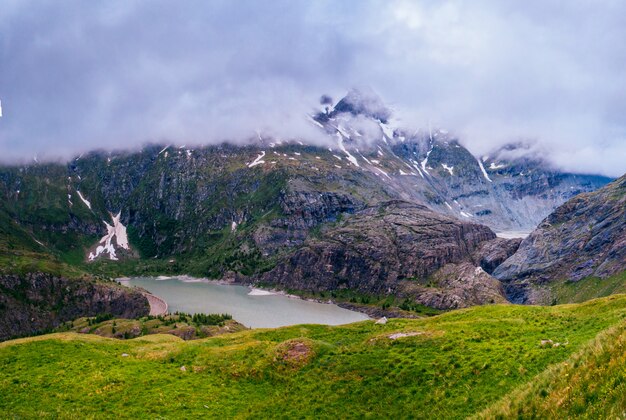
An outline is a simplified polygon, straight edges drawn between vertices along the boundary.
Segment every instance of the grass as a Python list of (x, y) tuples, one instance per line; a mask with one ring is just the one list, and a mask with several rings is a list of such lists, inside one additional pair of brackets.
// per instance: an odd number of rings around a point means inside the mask
[(105, 314), (94, 317), (85, 317), (63, 323), (55, 332), (77, 332), (95, 334), (104, 337), (126, 339), (156, 334), (171, 334), (186, 340), (210, 337), (226, 333), (234, 333), (248, 328), (233, 320), (231, 315), (225, 314), (203, 314), (199, 313), (192, 315), (178, 312), (170, 315), (149, 316), (136, 319), (114, 319), (109, 315)]
[[(501, 305), (470, 308), (421, 319), (393, 319), (383, 326), (368, 321), (337, 327), (306, 325), (264, 330), (251, 330), (212, 338), (183, 342), (178, 339), (157, 335), (129, 340), (120, 340), (66, 333), (16, 340), (0, 344), (0, 417), (121, 417), (125, 418), (234, 417), (315, 417), (456, 418), (474, 415), (504, 402), (508, 395), (542, 378), (561, 364), (586, 351), (605, 335), (610, 338), (626, 317), (626, 296), (615, 295), (579, 304), (548, 307)], [(568, 342), (567, 346), (541, 347), (541, 339)], [(414, 332), (418, 335), (391, 340), (389, 334)], [(598, 354), (596, 366), (612, 358)], [(535, 413), (540, 417), (551, 412), (538, 409)], [(597, 413), (601, 418), (605, 412), (600, 405)], [(552, 388), (540, 387), (551, 396)]]
[(523, 385), (481, 413), (478, 418), (508, 418), (515, 417), (528, 418), (540, 416), (554, 418), (582, 417), (587, 418), (615, 418), (620, 419), (626, 417), (626, 347), (626, 323), (622, 322), (598, 335), (594, 340), (565, 361), (551, 366), (531, 382)]
[(20, 250), (6, 251), (8, 250), (0, 250), (0, 274), (13, 274), (22, 276), (28, 273), (41, 272), (47, 273), (58, 276), (65, 276), (71, 278), (77, 278), (88, 275), (82, 270), (78, 267), (72, 266), (60, 261), (49, 255), (32, 251)]
[[(306, 299), (315, 299), (321, 301), (330, 300), (335, 303), (346, 303), (352, 306), (357, 307), (366, 312), (370, 309), (377, 309), (390, 310), (396, 313), (400, 313), (409, 317), (417, 315), (424, 316), (431, 316), (443, 313), (444, 311), (416, 303), (409, 299), (392, 296), (366, 294), (350, 289), (341, 289), (330, 291), (321, 291), (317, 292), (288, 289), (284, 292)], [(259, 284), (259, 286), (271, 289), (274, 286), (270, 284)]]
[(552, 287), (552, 294), (558, 303), (576, 303), (583, 302), (590, 299), (607, 296), (618, 293), (626, 293), (626, 271), (614, 275), (603, 279), (595, 277), (586, 278), (575, 282), (567, 281), (555, 283)]

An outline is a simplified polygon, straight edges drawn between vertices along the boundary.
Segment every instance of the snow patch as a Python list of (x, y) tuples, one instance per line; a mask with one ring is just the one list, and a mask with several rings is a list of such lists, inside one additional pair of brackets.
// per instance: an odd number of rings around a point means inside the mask
[(77, 190), (77, 192), (80, 198), (87, 207), (91, 210), (91, 202), (84, 198), (80, 191)]
[(351, 137), (349, 135), (341, 125), (339, 125), (338, 124), (337, 129), (339, 133), (339, 134), (346, 138), (347, 138)]
[(379, 124), (385, 136), (386, 136), (390, 139), (393, 139), (394, 135), (394, 130), (386, 124), (381, 123)]
[(392, 178), (386, 173), (386, 172), (381, 169), (377, 167), (373, 167), (379, 171), (385, 176), (390, 179)]
[(494, 162), (492, 162), (489, 167), (489, 169), (496, 170), (494, 169), (499, 169), (504, 167), (507, 165), (501, 164), (497, 164)]
[(473, 217), (469, 214), (463, 211), (460, 212), (461, 216), (468, 218), (469, 218)]
[(484, 176), (487, 181), (492, 182), (492, 181), (489, 177), (485, 169), (481, 160), (479, 159), (477, 159), (477, 161)]
[(530, 232), (526, 231), (503, 231), (501, 232), (495, 232), (497, 237), (509, 239), (520, 238), (524, 239), (529, 236)]
[(433, 150), (434, 146), (431, 146), (431, 148), (427, 153), (425, 159), (422, 160), (421, 165), (422, 170), (427, 174), (429, 174), (426, 168), (429, 156)]
[(369, 160), (360, 153), (361, 157), (369, 164), (372, 164)]
[(450, 175), (454, 175), (453, 172), (454, 167), (452, 166), (447, 166), (447, 165), (442, 163), (442, 167), (450, 173)]
[(311, 121), (312, 122), (316, 125), (320, 127), (320, 128), (324, 128), (324, 126), (313, 118), (314, 117), (309, 117)]
[(266, 162), (262, 160), (265, 155), (265, 151), (262, 151), (261, 153), (252, 163), (248, 164), (248, 167), (251, 168), (258, 165), (263, 164)]
[(354, 165), (357, 167), (360, 167), (357, 160), (354, 156), (349, 153), (343, 144), (343, 139), (340, 134), (337, 135), (338, 139), (338, 145), (341, 150), (347, 155), (347, 159)]
[(111, 225), (104, 221), (103, 222), (107, 228), (107, 234), (98, 242), (104, 245), (98, 245), (94, 253), (90, 252), (88, 258), (91, 262), (101, 255), (107, 253), (109, 256), (110, 260), (116, 261), (118, 260), (115, 247), (113, 240), (114, 239), (118, 247), (128, 250), (130, 249), (127, 236), (126, 228), (120, 221), (121, 212), (114, 216), (111, 214), (113, 225)]

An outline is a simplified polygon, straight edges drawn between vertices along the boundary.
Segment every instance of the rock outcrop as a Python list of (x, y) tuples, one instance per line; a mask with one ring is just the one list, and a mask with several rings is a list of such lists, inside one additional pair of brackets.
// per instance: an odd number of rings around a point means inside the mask
[(416, 302), (426, 306), (438, 309), (455, 309), (477, 305), (487, 304), (506, 303), (505, 292), (501, 283), (484, 271), (481, 267), (477, 267), (467, 261), (457, 264), (447, 264), (437, 271), (425, 282), (402, 282), (399, 296), (406, 296), (412, 298)]
[(102, 283), (90, 280), (72, 279), (41, 273), (31, 273), (24, 275), (0, 275), (0, 341), (13, 337), (30, 335), (52, 329), (64, 322), (80, 317), (107, 314), (122, 318), (132, 318), (148, 315), (149, 307), (147, 299), (139, 292), (111, 283)]
[(495, 238), (495, 239), (482, 243), (478, 249), (473, 254), (474, 261), (486, 272), (490, 274), (501, 264), (516, 252), (522, 240), (521, 238), (506, 239), (504, 238)]
[[(324, 231), (319, 236), (308, 239), (301, 248), (279, 261), (275, 268), (259, 276), (256, 280), (266, 284), (272, 284), (283, 288), (312, 291), (350, 289), (369, 294), (396, 294), (401, 290), (405, 295), (418, 296), (422, 294), (413, 293), (401, 284), (425, 281), (439, 269), (450, 263), (471, 262), (473, 253), (485, 242), (495, 238), (495, 234), (485, 226), (462, 222), (433, 212), (424, 206), (400, 201), (390, 201), (361, 211), (335, 226)], [(465, 307), (464, 296), (459, 298), (440, 303), (436, 307)], [(463, 288), (464, 271), (453, 281), (459, 288)], [(485, 303), (491, 301), (492, 295), (484, 299), (479, 293), (480, 297), (471, 301), (475, 303)], [(472, 266), (472, 277), (476, 267)], [(442, 278), (441, 285), (447, 284)]]
[(506, 283), (507, 292), (515, 302), (532, 302), (538, 299), (531, 291), (536, 286), (554, 281), (565, 280), (575, 282), (591, 276), (603, 278), (626, 270), (626, 175), (595, 192), (578, 195), (559, 207), (538, 226), (521, 244), (517, 252), (494, 271), (494, 276)]

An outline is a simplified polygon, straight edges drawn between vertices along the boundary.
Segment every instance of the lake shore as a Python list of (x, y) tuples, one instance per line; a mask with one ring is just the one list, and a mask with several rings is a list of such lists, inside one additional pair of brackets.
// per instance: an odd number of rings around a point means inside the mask
[(281, 290), (262, 288), (235, 281), (213, 280), (182, 275), (180, 276), (122, 277), (116, 279), (120, 284), (135, 288), (143, 293), (149, 299), (151, 306), (151, 315), (164, 314), (164, 304), (168, 305), (169, 311), (193, 313), (228, 313), (243, 324), (253, 328), (263, 328), (310, 323), (314, 324), (337, 325), (370, 319), (373, 311), (363, 308), (334, 302), (330, 299), (319, 299), (291, 294)]
[[(405, 318), (409, 319), (420, 318), (420, 315), (410, 313), (402, 310), (391, 308), (384, 309), (378, 306), (367, 305), (344, 301), (337, 301), (330, 298), (318, 298), (301, 296), (288, 293), (283, 290), (275, 289), (270, 289), (253, 286), (248, 283), (239, 282), (235, 280), (213, 279), (192, 277), (188, 275), (181, 275), (163, 276), (154, 277), (157, 281), (177, 279), (187, 283), (208, 283), (222, 285), (233, 285), (245, 287), (249, 289), (248, 295), (253, 296), (267, 296), (278, 295), (293, 299), (324, 304), (334, 305), (338, 307), (363, 314), (371, 319), (375, 319), (383, 317), (392, 318)], [(128, 285), (129, 277), (120, 277), (115, 280), (123, 284)]]

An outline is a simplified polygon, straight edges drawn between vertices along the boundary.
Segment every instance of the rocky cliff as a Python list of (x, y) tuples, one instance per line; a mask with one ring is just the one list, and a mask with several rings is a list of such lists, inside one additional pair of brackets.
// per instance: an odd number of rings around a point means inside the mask
[(133, 318), (147, 315), (149, 311), (148, 301), (144, 296), (137, 292), (112, 283), (104, 283), (80, 279), (73, 279), (42, 273), (31, 273), (22, 275), (0, 274), (0, 340), (42, 332), (56, 327), (62, 323), (80, 317), (107, 314), (122, 318)]
[(595, 192), (578, 195), (559, 207), (540, 224), (521, 244), (517, 252), (494, 270), (494, 276), (506, 283), (507, 291), (513, 301), (520, 302), (542, 302), (546, 297), (535, 293), (535, 289), (548, 283), (559, 281), (577, 282), (589, 277), (605, 278), (613, 274), (626, 270), (626, 175)]
[[(399, 201), (389, 201), (365, 209), (310, 238), (297, 250), (280, 260), (275, 268), (257, 277), (256, 281), (285, 288), (311, 291), (349, 289), (368, 294), (397, 295), (413, 298), (416, 302), (442, 309), (504, 300), (498, 282), (485, 273), (479, 279), (474, 276), (476, 267), (473, 262), (473, 254), (478, 251), (480, 245), (494, 239), (496, 235), (487, 227), (440, 215), (421, 205)], [(452, 281), (442, 273), (435, 282), (439, 285), (437, 294), (427, 293), (423, 290), (431, 281), (431, 277), (443, 267), (457, 263), (465, 263), (463, 270), (447, 269), (458, 274)], [(490, 292), (486, 293), (477, 292), (474, 300), (463, 297), (451, 297), (453, 288), (475, 289), (475, 283), (481, 283)], [(471, 273), (467, 272), (467, 263), (471, 266)]]

